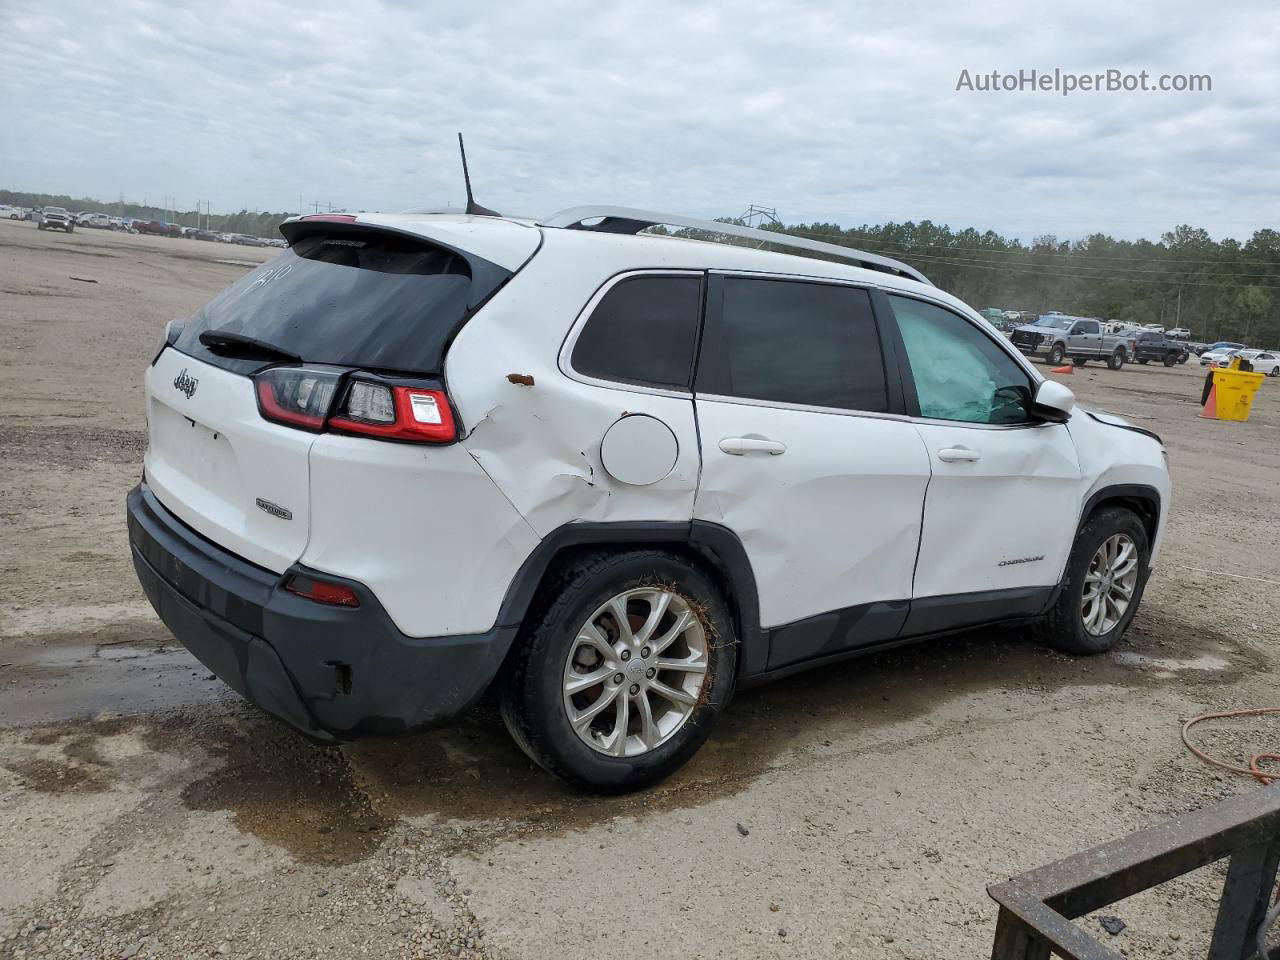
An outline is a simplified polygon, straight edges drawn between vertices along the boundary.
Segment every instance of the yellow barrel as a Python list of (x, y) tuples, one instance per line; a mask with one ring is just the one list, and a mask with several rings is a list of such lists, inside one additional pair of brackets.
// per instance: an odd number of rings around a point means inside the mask
[(1220, 420), (1237, 421), (1246, 421), (1250, 414), (1253, 397), (1264, 378), (1264, 374), (1230, 369), (1216, 369), (1212, 371), (1214, 396), (1209, 403), (1217, 402), (1214, 409), (1211, 413), (1207, 404), (1205, 414)]

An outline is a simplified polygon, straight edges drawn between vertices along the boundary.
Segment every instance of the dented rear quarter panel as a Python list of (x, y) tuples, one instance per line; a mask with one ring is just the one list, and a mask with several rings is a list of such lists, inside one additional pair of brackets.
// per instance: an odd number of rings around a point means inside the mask
[[(574, 380), (559, 368), (558, 356), (568, 334), (597, 290), (616, 274), (647, 268), (689, 268), (664, 243), (627, 238), (610, 244), (612, 238), (583, 231), (546, 230), (543, 248), (460, 332), (446, 357), (446, 377), (465, 432), (464, 447), (540, 537), (572, 521), (690, 521), (700, 462), (692, 399), (647, 392), (625, 385), (602, 386)], [(678, 454), (669, 475), (646, 487), (617, 482), (604, 470), (600, 457), (601, 442), (608, 429), (623, 416), (641, 412), (663, 421), (677, 437)], [(650, 263), (637, 263), (637, 243), (654, 251)]]

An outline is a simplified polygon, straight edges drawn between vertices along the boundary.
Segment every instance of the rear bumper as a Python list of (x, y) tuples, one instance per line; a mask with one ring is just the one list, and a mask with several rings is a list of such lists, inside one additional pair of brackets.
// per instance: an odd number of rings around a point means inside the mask
[[(422, 638), (401, 634), (371, 591), (362, 584), (320, 573), (325, 579), (348, 584), (360, 598), (359, 608), (331, 607), (298, 597), (280, 588), (284, 578), (229, 553), (185, 526), (159, 502), (144, 481), (127, 495), (128, 524), (134, 568), (151, 603), (172, 634), (205, 666), (244, 697), (309, 736), (325, 742), (401, 734), (448, 721), (469, 708), (483, 695), (502, 663), (517, 627), (497, 627), (485, 634)], [(316, 574), (299, 566), (298, 572)]]

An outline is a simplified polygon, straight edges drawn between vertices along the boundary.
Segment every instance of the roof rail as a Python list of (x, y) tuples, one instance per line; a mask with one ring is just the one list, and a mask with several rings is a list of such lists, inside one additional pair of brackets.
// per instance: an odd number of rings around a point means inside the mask
[[(539, 226), (590, 230), (609, 233), (636, 234), (652, 226), (666, 225), (743, 238), (816, 253), (827, 259), (847, 261), (862, 267), (889, 273), (928, 284), (929, 280), (917, 270), (899, 261), (850, 247), (737, 225), (617, 206), (580, 206), (561, 211), (539, 222)], [(599, 220), (597, 224), (585, 225), (586, 220)]]

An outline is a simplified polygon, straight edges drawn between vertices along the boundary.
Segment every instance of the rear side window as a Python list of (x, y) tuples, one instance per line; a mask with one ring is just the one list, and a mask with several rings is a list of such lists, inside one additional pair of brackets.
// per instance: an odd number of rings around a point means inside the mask
[(684, 390), (689, 390), (701, 303), (701, 276), (647, 276), (625, 278), (612, 287), (599, 302), (579, 334), (571, 356), (571, 363), (575, 371), (589, 377), (627, 383)]
[(862, 289), (817, 283), (724, 277), (722, 307), (715, 317), (709, 315), (701, 352), (697, 383), (697, 392), (786, 403), (885, 413), (888, 407), (883, 359), (868, 292)]
[(174, 346), (184, 353), (242, 373), (254, 363), (213, 352), (198, 341), (206, 329), (244, 335), (310, 362), (421, 374), (442, 374), (445, 349), (473, 307), (511, 275), (481, 258), (469, 258), (419, 239), (385, 231), (363, 229), (311, 233), (296, 239), (291, 248), (244, 276), (205, 305), (185, 325)]

